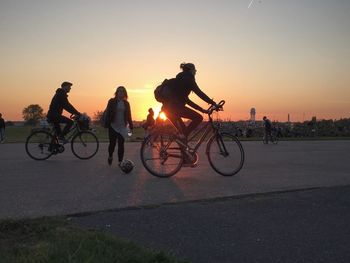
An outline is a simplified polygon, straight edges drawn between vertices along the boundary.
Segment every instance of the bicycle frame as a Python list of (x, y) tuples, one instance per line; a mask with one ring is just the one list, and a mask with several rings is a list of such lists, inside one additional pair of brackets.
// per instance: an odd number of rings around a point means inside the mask
[[(81, 130), (77, 122), (77, 121), (74, 120), (74, 124), (73, 125), (67, 134), (67, 138), (68, 140), (72, 139), (75, 135), (81, 131)], [(57, 138), (57, 136), (58, 136), (54, 127), (53, 124), (49, 124), (53, 127), (51, 127), (51, 131), (50, 133), (54, 136), (52, 137)]]
[(191, 148), (192, 151), (196, 152), (205, 140), (209, 134), (213, 132), (215, 133), (217, 132), (217, 128), (213, 125), (213, 121), (211, 116), (212, 115), (208, 114), (209, 119), (207, 123), (201, 128), (198, 130), (192, 135), (190, 137), (188, 140), (189, 142), (193, 140), (197, 135), (204, 131), (204, 132), (195, 144), (194, 148)]

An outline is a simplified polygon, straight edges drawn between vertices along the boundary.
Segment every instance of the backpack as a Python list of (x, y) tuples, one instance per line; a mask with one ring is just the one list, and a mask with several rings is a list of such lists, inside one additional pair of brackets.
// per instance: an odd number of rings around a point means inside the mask
[(165, 79), (159, 86), (158, 85), (154, 91), (154, 95), (156, 100), (159, 102), (163, 103), (171, 99), (171, 96), (176, 83), (176, 79), (174, 78), (170, 79)]

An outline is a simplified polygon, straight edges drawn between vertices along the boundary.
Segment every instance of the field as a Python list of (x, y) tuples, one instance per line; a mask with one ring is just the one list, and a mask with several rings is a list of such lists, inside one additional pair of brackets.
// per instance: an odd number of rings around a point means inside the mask
[[(26, 126), (8, 126), (7, 128), (6, 126), (5, 141), (7, 143), (23, 143), (25, 142), (27, 137), (30, 133), (33, 128), (37, 128), (38, 127)], [(97, 136), (100, 142), (108, 142), (108, 130), (100, 126), (93, 126), (92, 128), (94, 129)], [(142, 140), (144, 136), (144, 130), (141, 128), (136, 128), (133, 130), (133, 134), (129, 139), (129, 141), (135, 141)]]
[[(5, 142), (8, 143), (24, 143), (27, 137), (30, 133), (32, 129), (38, 127), (26, 126), (7, 126), (5, 136), (6, 137)], [(284, 140), (288, 141), (293, 140), (346, 140), (350, 139), (349, 137), (342, 137), (298, 137), (294, 138), (294, 137), (281, 138), (278, 140)], [(96, 134), (100, 142), (108, 142), (108, 130), (98, 125), (92, 127)], [(133, 130), (133, 135), (127, 141), (141, 141), (144, 137), (144, 132), (143, 128), (139, 127)], [(243, 141), (252, 141), (263, 140), (258, 137), (251, 137), (249, 138), (243, 137), (238, 138)]]

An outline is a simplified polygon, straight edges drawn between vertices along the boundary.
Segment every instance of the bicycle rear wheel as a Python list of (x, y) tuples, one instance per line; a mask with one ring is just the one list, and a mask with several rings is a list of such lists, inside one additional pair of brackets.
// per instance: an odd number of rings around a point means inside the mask
[(208, 141), (206, 153), (210, 164), (213, 169), (218, 173), (224, 176), (231, 176), (236, 174), (240, 171), (243, 166), (244, 160), (244, 151), (242, 146), (239, 140), (234, 135), (227, 133), (217, 133), (212, 136)]
[(179, 144), (175, 140), (175, 136), (165, 133), (160, 132), (149, 135), (142, 143), (140, 153), (142, 162), (147, 171), (148, 171), (155, 176), (164, 178), (172, 176), (178, 172), (181, 169), (183, 161), (183, 156), (182, 151)]
[(96, 135), (92, 132), (88, 131), (80, 131), (72, 138), (71, 145), (71, 149), (73, 153), (76, 157), (80, 159), (85, 160), (92, 158), (98, 152), (99, 146), (99, 142)]
[(54, 152), (53, 145), (53, 141), (54, 141), (53, 137), (49, 132), (45, 131), (34, 131), (28, 136), (25, 144), (25, 148), (27, 153), (32, 159), (37, 160), (45, 160), (49, 158)]

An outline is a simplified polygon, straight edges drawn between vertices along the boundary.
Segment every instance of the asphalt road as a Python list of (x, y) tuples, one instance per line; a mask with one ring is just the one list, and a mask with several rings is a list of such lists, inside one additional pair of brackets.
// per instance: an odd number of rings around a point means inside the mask
[(264, 193), (344, 185), (350, 185), (350, 141), (299, 141), (297, 142), (281, 142), (277, 145), (264, 145), (260, 142), (247, 142), (243, 143), (246, 154), (246, 162), (240, 173), (233, 177), (224, 177), (217, 174), (210, 168), (205, 157), (201, 151), (199, 167), (195, 168), (185, 168), (173, 177), (169, 179), (160, 179), (152, 176), (142, 167), (139, 156), (140, 143), (127, 143), (126, 148), (126, 157), (134, 160), (137, 168), (129, 175), (122, 174), (115, 163), (110, 168), (107, 164), (107, 144), (102, 144), (99, 153), (92, 160), (84, 161), (75, 158), (69, 148), (62, 154), (45, 161), (34, 161), (26, 155), (23, 144), (0, 144), (0, 218), (16, 218), (76, 214), (130, 207), (198, 200), (208, 200), (213, 198), (237, 196), (259, 193)]
[(350, 186), (335, 187), (287, 192), (275, 194), (264, 194), (242, 197), (231, 197), (206, 201), (200, 201), (163, 205), (151, 208), (142, 208), (96, 213), (85, 216), (72, 217), (71, 221), (85, 228), (103, 231), (134, 242), (148, 248), (166, 251), (177, 258), (195, 263), (246, 263), (251, 262), (266, 263), (277, 262), (290, 263), (294, 262), (317, 263), (323, 262), (346, 263), (350, 262)]

